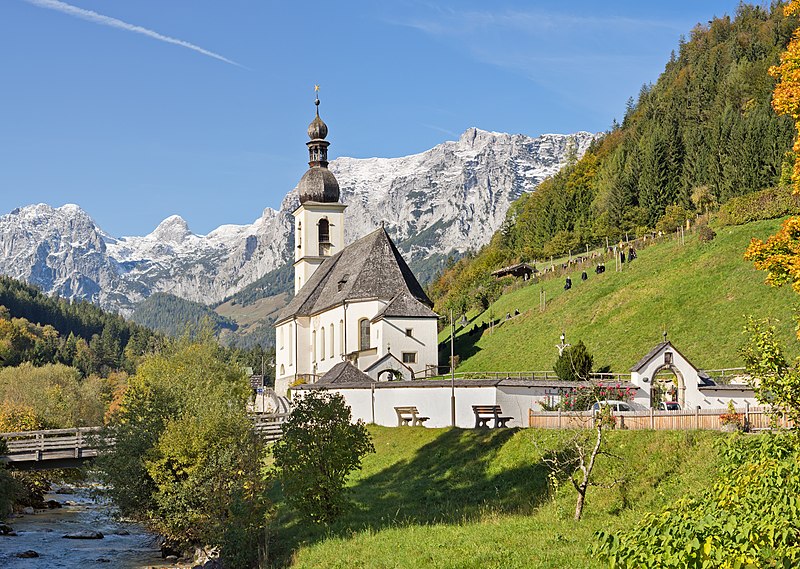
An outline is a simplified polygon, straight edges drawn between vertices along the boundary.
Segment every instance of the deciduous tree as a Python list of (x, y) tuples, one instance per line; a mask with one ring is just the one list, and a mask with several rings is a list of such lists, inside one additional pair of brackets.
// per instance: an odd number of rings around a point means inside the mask
[(330, 523), (343, 511), (346, 504), (345, 483), (350, 472), (360, 467), (363, 456), (375, 450), (368, 431), (362, 420), (351, 424), (351, 412), (341, 395), (322, 391), (308, 391), (295, 404), (291, 415), (284, 425), (283, 438), (273, 446), (273, 453), (287, 501), (307, 518), (319, 523)]

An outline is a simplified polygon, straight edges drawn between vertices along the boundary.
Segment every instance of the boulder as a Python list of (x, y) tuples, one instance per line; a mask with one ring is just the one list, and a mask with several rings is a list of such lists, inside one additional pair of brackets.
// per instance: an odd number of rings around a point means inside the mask
[(62, 504), (56, 500), (55, 500), (50, 499), (45, 502), (45, 506), (49, 509), (55, 509), (62, 508)]
[(15, 554), (17, 558), (38, 558), (39, 554), (35, 551), (31, 550), (28, 550), (23, 552)]
[(62, 538), (71, 539), (103, 539), (104, 535), (100, 532), (96, 531), (87, 530), (66, 534)]
[(0, 523), (0, 535), (16, 535), (12, 527), (6, 524), (2, 523)]
[(113, 532), (114, 535), (122, 536), (126, 536), (131, 535), (129, 531), (125, 529), (118, 529), (114, 531)]
[(27, 515), (31, 515), (35, 513), (35, 511), (33, 507), (28, 506), (28, 507), (23, 508), (22, 513)]

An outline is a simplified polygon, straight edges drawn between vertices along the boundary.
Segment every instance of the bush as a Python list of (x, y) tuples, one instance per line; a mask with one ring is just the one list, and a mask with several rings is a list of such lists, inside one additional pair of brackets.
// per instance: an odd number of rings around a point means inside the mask
[(375, 451), (371, 438), (363, 422), (351, 423), (351, 413), (342, 395), (321, 391), (307, 391), (295, 404), (291, 415), (284, 425), (282, 438), (273, 447), (273, 453), (287, 501), (305, 517), (317, 523), (329, 523), (341, 514), (347, 503), (344, 485), (350, 472), (360, 467), (362, 458), (365, 454)]
[(188, 545), (217, 547), (230, 544), (220, 552), (228, 568), (252, 567), (259, 547), (229, 547), (233, 543), (251, 543), (262, 535), (265, 522), (265, 484), (260, 472), (261, 444), (254, 434), (246, 409), (250, 391), (246, 376), (239, 368), (224, 361), (220, 347), (207, 338), (198, 342), (181, 341), (157, 354), (147, 356), (133, 376), (104, 434), (116, 441), (97, 461), (111, 496), (123, 515), (142, 521), (152, 529), (166, 536), (172, 545), (183, 547)]
[(649, 514), (632, 529), (616, 534), (599, 531), (595, 554), (611, 566), (619, 568), (659, 567), (663, 568), (768, 567), (797, 567), (800, 563), (800, 518), (797, 514), (796, 497), (800, 490), (800, 463), (796, 434), (781, 436), (763, 435), (759, 437), (735, 438), (722, 452), (723, 456), (732, 457), (718, 481), (701, 498), (681, 498), (673, 505), (658, 513)]
[(731, 199), (722, 206), (715, 217), (716, 222), (722, 226), (739, 225), (759, 220), (780, 218), (788, 215), (800, 213), (800, 199), (792, 194), (791, 187), (787, 186), (767, 189)]
[(678, 205), (671, 205), (666, 207), (665, 213), (659, 220), (656, 225), (656, 231), (661, 231), (665, 233), (672, 233), (684, 225), (687, 220), (694, 216), (682, 206)]
[(589, 379), (593, 364), (593, 357), (588, 351), (584, 343), (580, 340), (576, 345), (565, 348), (562, 353), (556, 361), (553, 367), (559, 379), (567, 381), (584, 381)]
[(710, 226), (706, 224), (702, 224), (697, 227), (697, 234), (699, 242), (706, 243), (712, 241), (716, 236), (716, 234)]

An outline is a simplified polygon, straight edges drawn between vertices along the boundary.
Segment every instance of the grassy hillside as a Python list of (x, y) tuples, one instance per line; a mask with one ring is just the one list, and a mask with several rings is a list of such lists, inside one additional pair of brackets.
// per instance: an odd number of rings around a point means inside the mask
[(540, 459), (544, 451), (561, 449), (569, 433), (511, 429), (486, 431), (448, 429), (370, 427), (377, 453), (367, 456), (362, 469), (350, 482), (356, 507), (329, 529), (301, 524), (281, 502), (271, 541), (272, 566), (347, 568), (432, 567), (484, 568), (488, 567), (587, 568), (601, 567), (589, 554), (595, 530), (613, 530), (634, 524), (645, 511), (655, 510), (679, 497), (699, 493), (713, 476), (718, 462), (713, 443), (723, 434), (707, 432), (610, 432), (608, 447), (622, 459), (601, 458), (597, 466), (597, 482), (625, 481), (611, 488), (591, 488), (582, 522), (573, 522), (575, 491), (564, 484), (551, 496), (547, 484), (547, 469)]
[[(764, 284), (764, 276), (743, 259), (743, 253), (752, 236), (764, 239), (778, 229), (780, 220), (771, 220), (717, 229), (717, 237), (709, 243), (699, 243), (694, 235), (687, 235), (685, 246), (674, 240), (642, 249), (634, 262), (625, 264), (623, 272), (614, 272), (613, 259), (604, 274), (597, 275), (590, 269), (588, 281), (581, 282), (579, 270), (571, 274), (573, 289), (563, 291), (564, 279), (549, 279), (540, 284), (532, 283), (504, 294), (482, 314), (470, 314), (471, 323), (456, 336), (456, 353), (462, 358), (458, 371), (518, 371), (551, 370), (557, 355), (556, 345), (563, 329), (569, 342), (583, 341), (595, 357), (595, 366), (611, 365), (614, 372), (625, 372), (660, 340), (665, 326), (676, 347), (699, 367), (707, 369), (742, 366), (738, 351), (743, 339), (742, 329), (747, 316), (777, 318), (781, 336), (787, 342), (794, 337), (795, 325), (792, 314), (798, 296), (789, 289), (771, 289)], [(521, 314), (491, 331), (470, 335), (470, 329), (492, 318), (500, 319), (517, 309)], [(539, 310), (540, 290), (546, 291), (548, 302), (545, 312)], [(440, 341), (448, 342), (447, 330), (440, 335)]]

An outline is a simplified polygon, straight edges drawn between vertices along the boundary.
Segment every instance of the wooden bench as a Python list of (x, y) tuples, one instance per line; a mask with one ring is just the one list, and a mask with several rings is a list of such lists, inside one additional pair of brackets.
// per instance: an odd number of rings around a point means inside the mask
[(474, 405), (472, 406), (475, 416), (475, 428), (489, 428), (488, 422), (493, 419), (495, 428), (503, 428), (507, 427), (507, 422), (514, 419), (510, 416), (501, 416), (501, 407), (498, 405)]
[(398, 407), (394, 407), (398, 418), (398, 426), (425, 426), (422, 424), (430, 418), (428, 417), (423, 417), (419, 416), (419, 412), (416, 406), (402, 406)]

